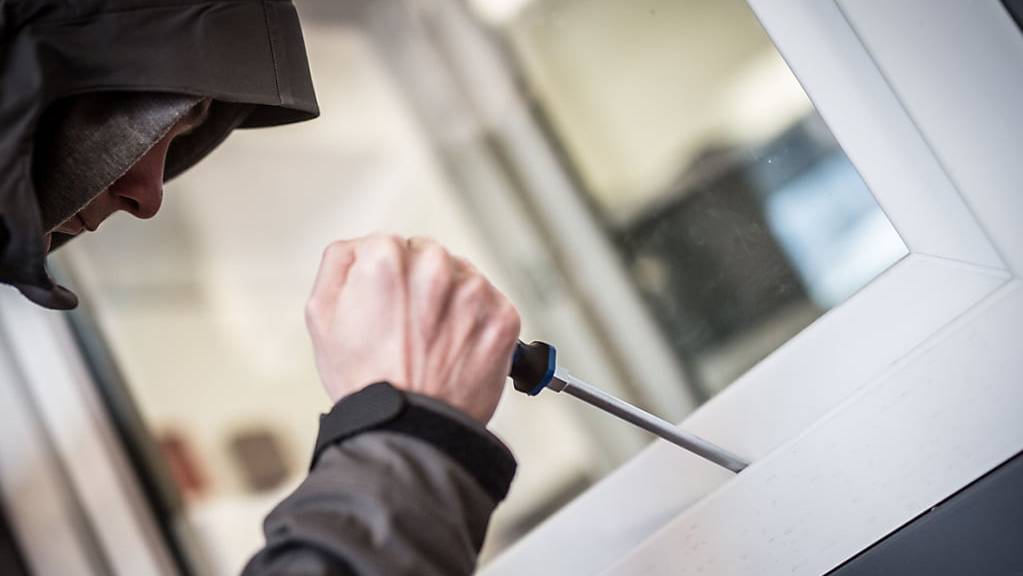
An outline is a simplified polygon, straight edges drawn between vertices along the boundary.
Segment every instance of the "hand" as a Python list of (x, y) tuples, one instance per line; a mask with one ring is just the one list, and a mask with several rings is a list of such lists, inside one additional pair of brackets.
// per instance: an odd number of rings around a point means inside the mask
[(434, 241), (376, 235), (354, 240), (334, 242), (326, 249), (306, 312), (306, 322), (311, 336), (318, 370), (325, 389), (333, 402), (374, 382), (387, 381), (394, 386), (443, 400), (486, 425), (497, 407), (509, 369), (520, 326), (519, 314), (509, 301), (469, 263), (450, 254)]

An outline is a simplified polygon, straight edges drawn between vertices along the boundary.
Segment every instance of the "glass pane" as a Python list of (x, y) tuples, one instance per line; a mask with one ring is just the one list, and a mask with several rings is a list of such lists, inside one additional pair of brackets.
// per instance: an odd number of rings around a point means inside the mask
[[(525, 339), (544, 338), (557, 344), (572, 371), (657, 413), (682, 418), (683, 408), (655, 402), (629, 370), (638, 361), (616, 346), (594, 309), (627, 326), (633, 309), (594, 300), (602, 286), (579, 286), (562, 256), (569, 251), (586, 264), (610, 257), (618, 274), (657, 325), (653, 335), (694, 384), (691, 390), (665, 376), (659, 385), (700, 401), (714, 394), (901, 257), (905, 247), (748, 8), (739, 0), (425, 0), (409, 3), (373, 0), (364, 20), (337, 2), (301, 2), (307, 45), (323, 116), (308, 124), (236, 133), (204, 162), (167, 187), (162, 214), (148, 222), (115, 217), (100, 232), (75, 241), (59, 255), (96, 322), (186, 502), (179, 527), (200, 550), (197, 561), (216, 574), (235, 574), (261, 541), (261, 518), (304, 476), (320, 413), (329, 409), (314, 368), (301, 312), (324, 247), (331, 240), (382, 230), (435, 237), (477, 264), (521, 308)], [(508, 393), (492, 425), (521, 463), (511, 494), (491, 523), (484, 562), (643, 447), (651, 437), (568, 398), (548, 395), (533, 399)], [(563, 243), (529, 204), (530, 195), (563, 193), (543, 186), (552, 165), (570, 178), (572, 199), (585, 198), (583, 212), (553, 215), (593, 223), (610, 242)], [(475, 34), (503, 59), (479, 65), (480, 47), (464, 43)], [(478, 98), (496, 98), (493, 110)]]
[[(841, 302), (906, 253), (906, 248), (745, 2), (738, 0), (548, 0), (525, 3), (497, 20), (536, 109), (570, 163), (570, 168), (619, 250), (642, 293), (703, 399), (713, 395), (828, 309)], [(478, 0), (481, 13), (493, 15), (494, 2)]]

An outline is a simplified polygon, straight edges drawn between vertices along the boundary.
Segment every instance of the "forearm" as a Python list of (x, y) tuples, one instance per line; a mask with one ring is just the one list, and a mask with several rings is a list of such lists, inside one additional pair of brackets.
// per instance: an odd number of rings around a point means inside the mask
[(507, 491), (515, 466), (513, 458), (500, 442), (479, 425), (435, 400), (409, 394), (403, 396), (405, 405), (396, 410), (389, 390), (377, 391), (344, 399), (322, 422), (317, 460), (307, 480), (269, 515), (265, 524), (266, 546), (248, 563), (246, 576), (269, 574), (335, 575), (472, 574), (491, 513)]

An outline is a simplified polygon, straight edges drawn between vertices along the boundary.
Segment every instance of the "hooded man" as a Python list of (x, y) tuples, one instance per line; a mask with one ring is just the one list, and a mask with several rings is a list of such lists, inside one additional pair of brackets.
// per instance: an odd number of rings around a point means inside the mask
[[(516, 466), (510, 452), (485, 428), (500, 398), (520, 325), (516, 310), (470, 265), (429, 240), (377, 236), (335, 243), (327, 248), (305, 312), (321, 380), (335, 407), (322, 420), (308, 479), (269, 515), (265, 524), (266, 546), (248, 563), (245, 574), (339, 575), (344, 574), (466, 574), (473, 571), (491, 513), (506, 494)], [(162, 183), (197, 163), (236, 128), (266, 127), (314, 118), (318, 113), (297, 15), (289, 0), (0, 0), (0, 282), (11, 284), (36, 304), (55, 309), (74, 308), (78, 298), (47, 274), (45, 255), (79, 234), (96, 230), (105, 218), (120, 210), (144, 219), (155, 215), (163, 202)]]

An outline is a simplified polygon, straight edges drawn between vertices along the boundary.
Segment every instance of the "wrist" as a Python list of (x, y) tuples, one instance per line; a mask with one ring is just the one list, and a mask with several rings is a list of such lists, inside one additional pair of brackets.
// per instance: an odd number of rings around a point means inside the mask
[(462, 411), (437, 398), (401, 390), (385, 382), (379, 382), (341, 399), (328, 414), (321, 416), (321, 423), (312, 462), (314, 468), (322, 453), (331, 447), (364, 433), (387, 432), (405, 435), (430, 444), (462, 467), (497, 501), (502, 500), (506, 494), (516, 467), (515, 459), (505, 445), (478, 422)]

